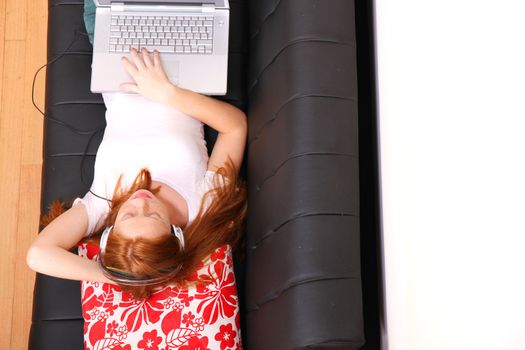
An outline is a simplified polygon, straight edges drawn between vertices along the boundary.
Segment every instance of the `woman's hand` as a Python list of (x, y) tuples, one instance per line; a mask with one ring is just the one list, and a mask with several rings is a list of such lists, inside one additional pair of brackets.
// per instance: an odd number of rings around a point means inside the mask
[(130, 52), (134, 64), (131, 63), (129, 59), (123, 56), (122, 61), (124, 67), (133, 78), (136, 83), (122, 83), (119, 88), (123, 91), (134, 92), (154, 101), (165, 102), (173, 93), (173, 91), (176, 87), (168, 79), (162, 67), (160, 60), (160, 55), (158, 51), (154, 51), (152, 61), (147, 50), (142, 48), (140, 56), (136, 49), (132, 48)]

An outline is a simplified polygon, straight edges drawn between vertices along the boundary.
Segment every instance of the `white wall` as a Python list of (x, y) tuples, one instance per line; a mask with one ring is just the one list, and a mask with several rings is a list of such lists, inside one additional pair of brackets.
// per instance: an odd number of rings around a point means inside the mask
[(375, 0), (383, 228), (383, 237), (388, 345), (388, 350), (525, 350), (525, 1), (447, 0)]

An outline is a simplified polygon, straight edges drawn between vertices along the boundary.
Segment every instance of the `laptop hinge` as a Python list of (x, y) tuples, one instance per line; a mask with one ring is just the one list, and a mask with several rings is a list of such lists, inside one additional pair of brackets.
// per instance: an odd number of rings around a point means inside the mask
[(124, 3), (120, 2), (111, 2), (111, 11), (120, 11), (120, 12), (124, 11)]
[(203, 4), (200, 6), (188, 6), (166, 5), (147, 5), (127, 4), (123, 2), (111, 2), (111, 12), (136, 11), (150, 11), (183, 12), (194, 12), (211, 13), (215, 12), (215, 8), (214, 4)]
[(215, 8), (214, 4), (202, 4), (202, 12), (215, 12)]

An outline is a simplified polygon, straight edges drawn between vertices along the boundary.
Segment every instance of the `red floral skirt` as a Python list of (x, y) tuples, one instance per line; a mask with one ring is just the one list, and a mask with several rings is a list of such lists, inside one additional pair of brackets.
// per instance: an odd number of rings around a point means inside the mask
[[(204, 262), (194, 275), (212, 280), (207, 284), (195, 284), (186, 288), (179, 288), (175, 286), (168, 286), (152, 294), (150, 298), (140, 301), (135, 300), (130, 293), (122, 291), (118, 286), (99, 282), (81, 281), (82, 312), (84, 319), (84, 350), (133, 350), (137, 349), (152, 350), (188, 350), (192, 349), (207, 350), (242, 349), (240, 330), (240, 318), (236, 285), (230, 246), (226, 245), (219, 248)], [(81, 244), (78, 255), (93, 260), (98, 260), (98, 246)]]

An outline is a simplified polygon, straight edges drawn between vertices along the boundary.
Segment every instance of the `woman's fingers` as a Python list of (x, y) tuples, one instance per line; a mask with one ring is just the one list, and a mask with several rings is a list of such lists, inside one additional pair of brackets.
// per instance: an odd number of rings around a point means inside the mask
[(131, 63), (127, 57), (123, 56), (121, 59), (122, 63), (123, 63), (124, 67), (128, 72), (134, 79), (138, 72), (137, 67), (136, 67)]
[(133, 83), (121, 83), (119, 87), (121, 91), (123, 91), (139, 93), (137, 85)]
[(153, 61), (156, 68), (161, 68), (160, 54), (156, 49), (153, 54)]
[(141, 48), (142, 57), (144, 61), (144, 63), (147, 68), (151, 69), (153, 68), (153, 64), (149, 56), (149, 54), (146, 48)]
[(137, 50), (135, 48), (131, 48), (130, 51), (130, 52), (132, 59), (136, 66), (138, 70), (143, 70), (145, 67), (145, 65), (141, 58), (138, 54)]

